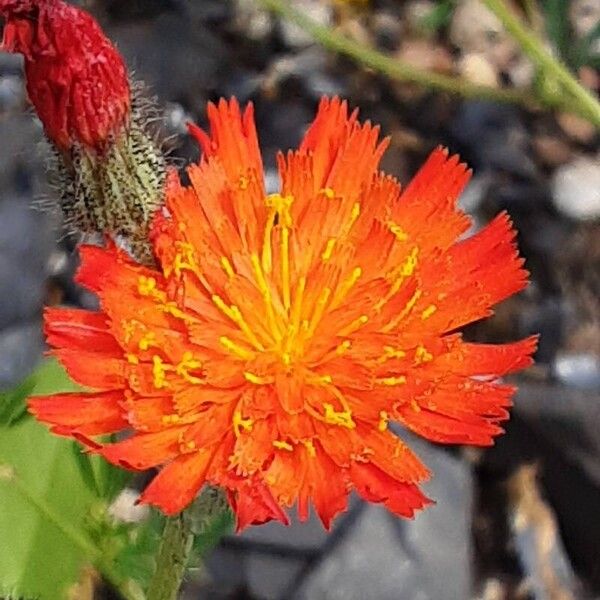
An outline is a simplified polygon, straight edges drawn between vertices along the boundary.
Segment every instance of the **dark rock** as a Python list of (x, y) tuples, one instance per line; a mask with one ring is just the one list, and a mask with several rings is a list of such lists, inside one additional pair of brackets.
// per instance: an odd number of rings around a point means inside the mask
[(41, 360), (44, 343), (41, 331), (41, 322), (35, 320), (8, 327), (0, 331), (0, 391), (10, 389), (16, 385), (33, 370), (37, 363)]

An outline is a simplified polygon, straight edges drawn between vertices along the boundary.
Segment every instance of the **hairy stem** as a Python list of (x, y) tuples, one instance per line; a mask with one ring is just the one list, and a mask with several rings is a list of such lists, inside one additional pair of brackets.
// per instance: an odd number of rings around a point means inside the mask
[(194, 537), (191, 528), (191, 522), (188, 514), (184, 511), (178, 515), (167, 519), (165, 525), (157, 559), (156, 570), (150, 583), (147, 595), (147, 600), (176, 600), (184, 577)]

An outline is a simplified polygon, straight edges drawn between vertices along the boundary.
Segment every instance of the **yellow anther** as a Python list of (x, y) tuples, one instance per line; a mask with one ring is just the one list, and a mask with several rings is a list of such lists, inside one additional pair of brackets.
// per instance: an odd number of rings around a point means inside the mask
[(402, 242), (408, 240), (408, 235), (399, 225), (392, 221), (388, 222), (388, 226), (392, 234), (394, 234), (398, 241)]
[(331, 375), (327, 374), (325, 375), (315, 376), (313, 380), (311, 377), (311, 383), (313, 383), (317, 385), (327, 385), (331, 384), (333, 380), (332, 379)]
[(246, 371), (244, 373), (244, 377), (247, 381), (256, 385), (266, 385), (274, 383), (274, 377), (270, 376), (260, 376), (250, 372)]
[(331, 200), (335, 197), (335, 193), (333, 189), (329, 187), (324, 187), (326, 188), (323, 188), (318, 192), (324, 195), (329, 199)]
[(325, 422), (336, 425), (348, 428), (349, 429), (354, 429), (356, 426), (352, 418), (352, 415), (350, 411), (336, 412), (331, 404), (325, 402), (324, 407), (325, 412), (324, 417)]
[(327, 304), (330, 298), (332, 291), (330, 287), (325, 287), (321, 292), (317, 300), (314, 312), (310, 320), (307, 332), (307, 337), (312, 337), (324, 313)]
[(361, 208), (360, 203), (356, 202), (353, 205), (350, 217), (350, 222), (349, 224), (351, 228), (353, 224), (354, 224), (360, 215), (361, 211)]
[(393, 348), (392, 346), (384, 346), (384, 350), (386, 358), (396, 358), (400, 359), (405, 357), (406, 356), (406, 352), (402, 350)]
[(394, 329), (398, 323), (408, 316), (423, 293), (421, 289), (417, 289), (407, 303), (402, 311), (397, 315), (388, 323), (382, 328), (382, 332), (386, 333)]
[(336, 238), (330, 238), (327, 243), (326, 247), (321, 256), (323, 261), (327, 261), (331, 258), (336, 242)]
[(187, 270), (193, 272), (196, 276), (200, 278), (201, 274), (196, 261), (195, 252), (193, 245), (187, 242), (177, 241), (176, 243), (177, 251), (173, 265), (173, 270), (176, 276), (180, 277), (182, 270)]
[(425, 309), (423, 311), (421, 316), (422, 320), (425, 320), (432, 316), (437, 310), (437, 306), (433, 304), (431, 304)]
[(406, 384), (406, 376), (397, 376), (395, 377), (389, 377), (379, 378), (375, 380), (377, 383), (388, 386), (393, 386)]
[(166, 425), (175, 424), (179, 423), (180, 421), (180, 416), (177, 414), (172, 414), (168, 415), (164, 415), (161, 419), (161, 422)]
[(293, 446), (289, 443), (284, 441), (278, 440), (274, 440), (272, 443), (273, 446), (278, 449), (283, 450), (289, 451), (293, 451)]
[(419, 344), (415, 351), (415, 359), (417, 363), (428, 362), (433, 361), (433, 355), (427, 351), (425, 347)]
[(123, 329), (124, 342), (127, 344), (130, 342), (135, 333), (138, 323), (134, 320), (126, 320), (124, 319), (120, 322)]
[(229, 278), (230, 278), (234, 277), (235, 273), (235, 272), (229, 260), (226, 256), (222, 256), (220, 260), (221, 264), (222, 267)]
[(142, 351), (147, 351), (151, 347), (158, 347), (158, 344), (156, 342), (156, 336), (154, 332), (148, 332), (138, 341), (138, 348)]
[(283, 304), (286, 311), (289, 311), (291, 302), (290, 295), (290, 267), (289, 244), (289, 239), (290, 231), (287, 225), (282, 225), (281, 238), (281, 251), (280, 255), (281, 263), (282, 290)]
[(213, 294), (212, 299), (213, 303), (229, 318), (236, 324), (245, 335), (249, 342), (257, 349), (264, 352), (264, 347), (257, 338), (244, 319), (238, 307), (234, 305), (228, 306), (219, 295)]
[(273, 307), (273, 301), (270, 288), (266, 280), (259, 260), (257, 254), (251, 254), (251, 262), (255, 276), (255, 280), (262, 295), (266, 310), (268, 322), (271, 332), (276, 339), (276, 341), (280, 341), (282, 337), (281, 332), (277, 323)]
[(338, 288), (332, 302), (332, 308), (336, 308), (341, 302), (345, 297), (350, 290), (357, 282), (360, 278), (362, 274), (362, 267), (355, 267), (350, 274), (341, 284)]
[(129, 364), (131, 364), (135, 365), (139, 364), (139, 357), (136, 355), (131, 353), (127, 353), (125, 356)]
[(312, 440), (306, 439), (307, 440), (302, 440), (303, 445), (306, 447), (308, 454), (313, 459), (316, 455), (316, 450)]
[(339, 331), (339, 335), (344, 336), (351, 335), (349, 334), (353, 333), (361, 327), (365, 325), (369, 321), (369, 317), (366, 315), (362, 315), (356, 319), (346, 327)]
[(414, 412), (419, 412), (421, 411), (421, 407), (419, 405), (416, 400), (412, 399), (410, 405), (411, 403), (411, 408), (412, 408)]
[(240, 176), (239, 183), (239, 188), (244, 191), (248, 189), (250, 182), (249, 178), (245, 176)]
[(190, 450), (195, 450), (197, 446), (196, 445), (195, 441), (191, 440), (185, 444), (186, 449), (192, 451)]
[(378, 425), (378, 429), (380, 432), (384, 432), (388, 427), (389, 419), (388, 413), (385, 411), (380, 411), (379, 415), (380, 419)]
[(400, 277), (407, 277), (411, 276), (414, 272), (418, 263), (418, 258), (419, 248), (415, 246), (412, 249), (410, 253), (401, 267), (400, 272)]
[(297, 333), (300, 327), (300, 320), (303, 300), (306, 284), (306, 277), (299, 277), (294, 296), (294, 300), (291, 309), (289, 331)]
[(253, 420), (249, 418), (247, 419), (242, 418), (242, 414), (239, 410), (235, 410), (233, 415), (232, 422), (234, 432), (237, 438), (241, 434), (241, 430), (247, 431), (251, 431), (253, 426)]
[(244, 360), (251, 360), (255, 357), (255, 353), (245, 348), (234, 342), (225, 336), (221, 336), (219, 339), (220, 344), (227, 350), (233, 354)]
[(191, 370), (196, 370), (202, 368), (202, 362), (194, 358), (191, 352), (188, 351), (183, 354), (182, 359), (175, 368), (175, 373), (190, 383), (195, 384), (201, 384), (206, 382), (201, 377), (193, 376), (188, 372)]
[(140, 295), (145, 296), (151, 296), (156, 290), (156, 279), (153, 277), (148, 277), (141, 275), (138, 280), (138, 291)]
[(166, 377), (167, 365), (165, 365), (160, 357), (154, 354), (153, 359), (153, 366), (152, 370), (153, 378), (153, 383), (156, 389), (161, 389), (167, 386)]
[(349, 340), (345, 340), (340, 344), (336, 347), (336, 354), (341, 355), (343, 354), (351, 348), (351, 343)]
[(287, 352), (283, 352), (281, 355), (282, 362), (283, 362), (285, 366), (289, 366), (291, 363), (291, 355)]

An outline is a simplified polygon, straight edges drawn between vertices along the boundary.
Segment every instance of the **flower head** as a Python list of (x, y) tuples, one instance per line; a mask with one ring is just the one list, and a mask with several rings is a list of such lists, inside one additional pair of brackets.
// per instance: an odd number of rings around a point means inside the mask
[[(470, 175), (457, 158), (438, 148), (405, 190), (377, 167), (388, 141), (378, 142), (379, 128), (357, 122), (357, 113), (348, 114), (345, 101), (324, 99), (298, 151), (279, 155), (280, 193), (267, 195), (251, 105), (242, 114), (235, 100), (209, 106), (210, 134), (191, 126), (205, 153), (199, 164), (189, 167), (189, 187), (172, 177), (167, 188), (167, 211), (154, 220), (153, 243), (159, 267), (153, 270), (133, 263), (115, 248), (83, 247), (79, 281), (100, 296), (102, 312), (49, 308), (45, 316), (48, 341), (73, 378), (91, 391), (31, 399), (30, 410), (57, 433), (75, 437), (113, 463), (132, 469), (162, 468), (140, 498), (170, 514), (183, 510), (207, 483), (226, 489), (240, 527), (273, 519), (287, 520), (283, 509), (297, 504), (300, 517), (305, 519), (311, 501), (325, 526), (346, 506), (349, 490), (406, 518), (430, 502), (417, 487), (430, 475), (417, 456), (388, 428), (392, 420), (434, 442), (488, 445), (501, 430), (514, 389), (496, 379), (530, 364), (535, 338), (499, 346), (463, 342), (458, 328), (491, 314), (491, 307), (527, 284), (508, 218), (502, 214), (474, 236), (458, 242), (470, 221), (456, 206), (457, 197)], [(131, 437), (112, 444), (97, 443), (92, 436), (131, 429)]]
[(130, 91), (126, 67), (120, 55), (89, 14), (60, 0), (0, 0), (0, 15), (6, 19), (2, 50), (24, 54), (28, 94), (44, 126), (47, 136), (61, 150), (67, 150), (77, 143), (96, 148), (100, 147), (127, 122), (130, 109)]

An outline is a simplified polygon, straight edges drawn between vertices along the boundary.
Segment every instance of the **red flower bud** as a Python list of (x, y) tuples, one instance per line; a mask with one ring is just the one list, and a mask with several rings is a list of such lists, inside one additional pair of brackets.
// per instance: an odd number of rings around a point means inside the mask
[(121, 56), (90, 15), (60, 0), (0, 0), (0, 15), (6, 19), (2, 50), (24, 54), (28, 93), (50, 140), (62, 151), (70, 149), (75, 143), (101, 150), (105, 142), (127, 124), (130, 112), (131, 96), (126, 67)]

